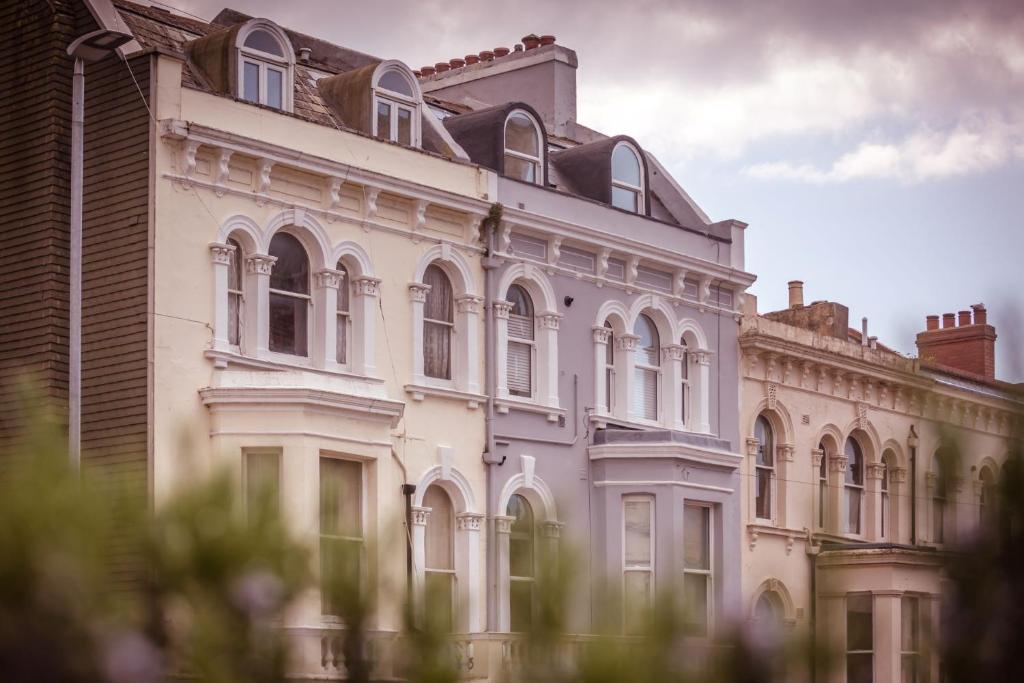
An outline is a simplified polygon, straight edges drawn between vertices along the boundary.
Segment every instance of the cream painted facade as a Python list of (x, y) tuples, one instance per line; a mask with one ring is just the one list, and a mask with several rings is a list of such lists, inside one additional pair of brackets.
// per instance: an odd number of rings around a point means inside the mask
[[(362, 537), (379, 541), (365, 550), (365, 566), (385, 601), (370, 629), (387, 633), (399, 631), (406, 570), (403, 484), (417, 484), (413, 534), (421, 536), (428, 509), (420, 507), (424, 490), (433, 482), (448, 491), (456, 516), (458, 631), (480, 631), (484, 618), (483, 446), (482, 392), (483, 370), (482, 276), (477, 228), (494, 194), (495, 174), (477, 167), (300, 120), (281, 113), (182, 87), (180, 59), (156, 57), (153, 225), (152, 366), (153, 379), (151, 485), (156, 506), (203, 474), (224, 466), (235, 472), (242, 487), (246, 453), (267, 450), (280, 454), (281, 509), (294, 533), (317, 549), (319, 461), (322, 455), (355, 461), (362, 465)], [(309, 358), (273, 353), (266, 349), (267, 244), (279, 229), (297, 237), (308, 254), (312, 278)], [(451, 382), (424, 379), (418, 329), (422, 324), (423, 271), (434, 262), (449, 275), (455, 293), (455, 365)], [(312, 591), (289, 615), (285, 624), (300, 650), (305, 673), (321, 673), (339, 665), (325, 655), (332, 643), (321, 638), (321, 629), (341, 628), (337, 619), (322, 616), (319, 591)], [(241, 343), (231, 346), (225, 334), (229, 237), (243, 246), (247, 265)], [(338, 260), (344, 262), (351, 277), (352, 359), (343, 367), (332, 359)]]
[[(873, 646), (871, 664), (874, 681), (939, 680), (939, 661), (919, 661), (918, 678), (901, 678), (901, 661), (913, 661), (900, 650), (901, 605), (917, 611), (921, 643), (929, 626), (937, 628), (942, 579), (941, 554), (954, 540), (970, 535), (982, 519), (983, 496), (991, 496), (980, 478), (983, 470), (996, 477), (1008, 451), (1013, 411), (1020, 411), (1009, 395), (991, 386), (924, 369), (918, 360), (763, 317), (751, 312), (743, 318), (739, 340), (741, 359), (741, 434), (744, 439), (742, 583), (745, 618), (755, 622), (776, 618), (792, 636), (813, 637), (840, 658), (826, 680), (845, 682), (849, 596), (866, 595), (872, 610)], [(941, 487), (936, 456), (944, 440), (956, 442), (962, 457), (948, 478), (947, 506), (940, 505)], [(863, 459), (859, 476), (853, 477), (856, 460), (846, 443), (854, 439)], [(810, 680), (809, 670), (792, 671), (794, 679)], [(851, 497), (860, 501), (860, 515), (851, 513)], [(767, 420), (768, 430), (757, 429), (759, 416)], [(762, 502), (758, 504), (760, 468)]]

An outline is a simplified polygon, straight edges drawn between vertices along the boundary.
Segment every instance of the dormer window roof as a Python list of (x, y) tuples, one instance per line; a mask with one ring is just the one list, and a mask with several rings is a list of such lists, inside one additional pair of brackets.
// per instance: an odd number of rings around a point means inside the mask
[(504, 174), (509, 177), (537, 184), (541, 183), (543, 175), (541, 168), (543, 162), (541, 129), (535, 119), (524, 110), (518, 109), (511, 112), (505, 121), (504, 134)]
[(636, 213), (641, 213), (644, 203), (644, 192), (642, 168), (637, 151), (627, 142), (619, 142), (614, 148), (611, 159), (611, 204), (615, 207)]
[(377, 68), (373, 82), (372, 104), (374, 115), (372, 121), (372, 134), (378, 138), (409, 146), (421, 147), (421, 115), (420, 106), (421, 98), (418, 92), (418, 85), (406, 66), (392, 60), (383, 63)]
[(270, 22), (256, 19), (246, 23), (238, 33), (236, 45), (238, 54), (237, 61), (237, 94), (241, 99), (286, 111), (292, 111), (292, 94), (294, 78), (294, 54), (286, 34)]

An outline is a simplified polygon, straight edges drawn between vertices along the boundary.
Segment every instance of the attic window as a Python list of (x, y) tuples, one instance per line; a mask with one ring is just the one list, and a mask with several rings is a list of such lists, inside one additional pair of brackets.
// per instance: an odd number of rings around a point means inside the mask
[(506, 120), (504, 139), (504, 174), (512, 178), (538, 184), (542, 181), (541, 165), (542, 161), (541, 132), (535, 120), (524, 111), (516, 110), (511, 113)]
[(286, 36), (272, 25), (256, 24), (240, 31), (238, 41), (238, 94), (241, 99), (287, 111), (292, 111), (293, 56)]
[(390, 66), (377, 75), (373, 91), (373, 133), (377, 138), (409, 146), (420, 147), (420, 105), (418, 93), (411, 77), (397, 66)]
[(631, 145), (621, 142), (614, 148), (611, 159), (612, 173), (611, 202), (612, 206), (635, 213), (643, 213), (644, 205), (644, 190), (641, 166), (638, 153)]

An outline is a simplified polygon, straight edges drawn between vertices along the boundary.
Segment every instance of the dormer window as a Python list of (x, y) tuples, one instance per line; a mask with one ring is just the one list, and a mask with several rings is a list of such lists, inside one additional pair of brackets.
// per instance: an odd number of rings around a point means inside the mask
[(240, 31), (238, 43), (238, 95), (244, 100), (287, 111), (292, 111), (292, 73), (294, 58), (286, 36), (271, 24), (261, 22)]
[(611, 159), (612, 173), (611, 204), (615, 207), (635, 213), (644, 213), (644, 193), (642, 169), (637, 151), (630, 145), (626, 143), (620, 143), (614, 148)]
[(540, 129), (535, 120), (524, 111), (512, 111), (506, 120), (504, 135), (504, 175), (515, 179), (538, 184), (542, 182), (541, 166), (542, 162), (542, 143)]
[(378, 138), (409, 146), (420, 147), (420, 126), (419, 101), (412, 78), (401, 69), (392, 66), (380, 72), (376, 78), (373, 93), (373, 134)]

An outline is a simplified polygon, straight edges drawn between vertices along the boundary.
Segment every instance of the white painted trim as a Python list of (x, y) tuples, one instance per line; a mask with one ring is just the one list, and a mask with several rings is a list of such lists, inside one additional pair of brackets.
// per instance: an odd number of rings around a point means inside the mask
[(209, 387), (198, 390), (204, 405), (211, 406), (233, 405), (234, 406), (255, 404), (265, 408), (273, 406), (306, 406), (318, 408), (344, 415), (357, 415), (361, 418), (389, 422), (392, 427), (396, 426), (404, 411), (405, 403), (384, 398), (348, 394), (321, 389), (302, 387)]
[(656, 486), (660, 485), (681, 487), (707, 491), (713, 491), (728, 494), (733, 494), (734, 490), (729, 488), (695, 483), (683, 481), (659, 480), (602, 480), (593, 482), (593, 486), (601, 488), (615, 486), (635, 487), (642, 486)]
[(427, 396), (455, 400), (466, 401), (468, 409), (477, 409), (486, 400), (486, 396), (478, 393), (460, 391), (455, 389), (436, 386), (413, 384), (407, 384), (404, 388), (407, 394), (410, 394), (412, 400), (421, 401)]
[(655, 443), (636, 442), (632, 443), (592, 445), (587, 449), (590, 460), (615, 459), (660, 459), (669, 458), (689, 461), (700, 465), (736, 469), (742, 464), (743, 456), (737, 453), (713, 448), (702, 448), (677, 442)]
[(458, 495), (459, 500), (452, 500), (456, 507), (455, 512), (459, 514), (464, 513), (478, 513), (477, 506), (470, 482), (458, 468), (452, 466), (447, 476), (445, 476), (443, 465), (434, 465), (426, 470), (421, 476), (416, 486), (416, 491), (413, 498), (413, 506), (422, 507), (426, 488), (438, 481), (449, 482)]
[(534, 473), (528, 480), (526, 472), (520, 472), (509, 479), (503, 487), (498, 499), (497, 510), (504, 513), (512, 496), (517, 493), (525, 496), (534, 505), (538, 504), (544, 515), (544, 519), (538, 521), (554, 522), (558, 521), (555, 499), (550, 489), (544, 481)]

